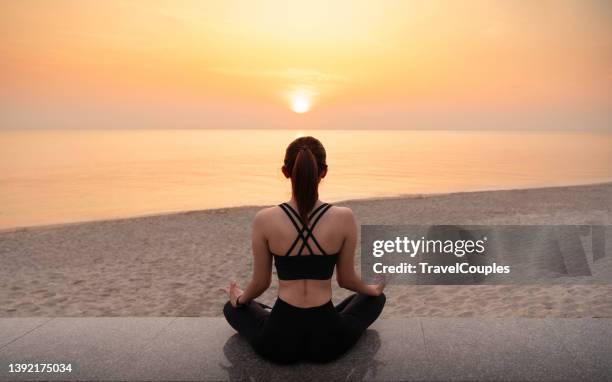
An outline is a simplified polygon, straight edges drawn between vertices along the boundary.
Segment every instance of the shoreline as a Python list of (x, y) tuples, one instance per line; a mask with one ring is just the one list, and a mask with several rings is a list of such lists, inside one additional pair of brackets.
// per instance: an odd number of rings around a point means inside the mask
[[(453, 196), (458, 195), (500, 192), (528, 191), (533, 190), (552, 190), (561, 189), (612, 185), (612, 180), (602, 182), (560, 185), (528, 187), (473, 190), (432, 193), (423, 193), (405, 194), (390, 196), (376, 196), (364, 198), (350, 199), (344, 199), (330, 203), (341, 205), (368, 202), (386, 201), (410, 199), (418, 199)], [(273, 205), (247, 205), (188, 210), (182, 210), (163, 212), (155, 212), (123, 217), (113, 217), (98, 219), (63, 222), (35, 225), (0, 228), (0, 235), (5, 233), (36, 230), (44, 230), (64, 227), (78, 225), (130, 220), (135, 220), (147, 218), (210, 212), (232, 210), (251, 209), (255, 208), (262, 209)]]
[[(250, 225), (259, 205), (196, 211), (20, 229), (0, 233), (0, 257), (4, 260), (0, 272), (0, 317), (34, 317), (141, 316), (145, 317), (176, 316), (220, 316), (226, 296), (216, 291), (233, 279), (243, 287), (251, 275)], [(359, 225), (397, 224), (477, 224), (498, 225), (612, 224), (612, 182), (603, 184), (516, 190), (470, 192), (346, 201), (337, 204), (352, 207)], [(437, 317), (568, 317), (573, 318), (612, 317), (612, 284), (594, 285), (481, 285), (467, 286), (393, 285), (386, 288), (387, 302), (382, 318)], [(258, 300), (273, 305), (277, 292), (276, 280)], [(333, 280), (333, 302), (337, 303), (351, 293), (338, 287)], [(598, 262), (597, 266), (605, 275), (612, 271), (609, 255)], [(356, 263), (360, 262), (358, 249)]]

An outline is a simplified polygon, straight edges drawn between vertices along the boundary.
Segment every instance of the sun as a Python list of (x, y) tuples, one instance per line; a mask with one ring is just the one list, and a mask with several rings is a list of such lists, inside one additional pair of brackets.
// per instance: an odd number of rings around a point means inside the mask
[(303, 93), (297, 93), (292, 96), (291, 101), (291, 109), (296, 113), (300, 114), (305, 113), (309, 111), (311, 107), (311, 99), (307, 94)]

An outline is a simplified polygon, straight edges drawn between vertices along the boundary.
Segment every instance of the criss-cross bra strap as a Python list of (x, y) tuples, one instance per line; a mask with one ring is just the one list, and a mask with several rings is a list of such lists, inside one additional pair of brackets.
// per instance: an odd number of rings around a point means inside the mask
[[(304, 242), (305, 237), (304, 233), (308, 232), (308, 227), (304, 226), (300, 227), (298, 223), (301, 219), (298, 213), (287, 203), (280, 204), (280, 206), (290, 219), (297, 231), (298, 235), (287, 252), (286, 255), (288, 256), (297, 244), (301, 238), (304, 243), (297, 255), (301, 255), (305, 246), (307, 248), (310, 254), (313, 254), (312, 248), (310, 246), (305, 240)], [(325, 207), (326, 202), (318, 207), (310, 214), (309, 219), (311, 219), (320, 210)]]
[(288, 206), (285, 202), (279, 205), (279, 206), (287, 215), (298, 232), (299, 235), (301, 236), (303, 229), (302, 227), (301, 229), (299, 223), (298, 225), (299, 220), (296, 221), (296, 218), (289, 212), (293, 209), (288, 208)]
[[(283, 204), (290, 213), (295, 217), (296, 221), (300, 222), (301, 224), (301, 217), (297, 211), (287, 203), (283, 203)], [(312, 220), (315, 215), (322, 209), (329, 205), (326, 203), (322, 203), (322, 204), (312, 211), (309, 216), (309, 220)], [(308, 227), (303, 227), (301, 228), (307, 230), (310, 228)]]
[[(300, 248), (299, 253), (301, 253), (308, 241), (310, 237), (319, 250), (323, 255), (328, 255), (318, 242), (314, 236), (313, 231), (316, 225), (322, 216), (331, 208), (331, 204), (325, 204), (325, 207), (322, 208), (321, 211), (313, 222), (310, 226), (303, 241), (302, 247)], [(312, 255), (312, 250), (311, 253)]]
[(308, 243), (308, 238), (310, 237), (321, 252), (325, 255), (325, 252), (316, 240), (312, 232), (315, 226), (321, 217), (331, 206), (327, 203), (323, 203), (312, 212), (309, 217), (310, 222), (316, 215), (316, 217), (313, 223), (310, 227), (304, 225), (300, 228), (298, 224), (301, 220), (299, 213), (292, 208), (288, 203), (284, 203), (280, 205), (292, 222), (298, 233), (298, 235), (285, 255), (289, 255), (301, 238), (302, 242), (298, 255), (302, 255), (304, 248), (308, 249), (310, 255), (315, 255)]
[[(297, 231), (298, 235), (288, 250), (285, 255), (288, 256), (297, 244), (300, 239), (304, 240), (305, 227), (300, 228), (298, 223), (299, 219), (296, 222), (296, 220), (290, 211), (292, 211), (291, 207), (287, 203), (283, 203), (278, 206), (287, 214), (287, 215), (291, 221)], [(310, 247), (307, 248), (311, 251)]]

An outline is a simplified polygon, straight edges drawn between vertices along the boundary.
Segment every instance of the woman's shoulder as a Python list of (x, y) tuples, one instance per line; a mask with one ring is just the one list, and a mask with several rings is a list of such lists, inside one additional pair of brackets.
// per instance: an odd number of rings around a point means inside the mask
[(330, 210), (334, 211), (337, 213), (347, 215), (352, 215), (353, 213), (352, 209), (348, 207), (344, 206), (341, 206), (332, 204), (331, 208)]
[(352, 221), (354, 219), (354, 215), (352, 209), (346, 206), (342, 206), (332, 205), (329, 211), (332, 216), (333, 214), (334, 220), (342, 224)]
[(328, 213), (340, 217), (352, 216), (353, 214), (352, 210), (348, 207), (336, 205), (331, 203), (328, 203), (332, 205), (329, 209)]
[(266, 220), (268, 218), (274, 215), (278, 212), (278, 206), (270, 206), (272, 207), (267, 207), (260, 210), (256, 212), (254, 219), (255, 222), (260, 221)]

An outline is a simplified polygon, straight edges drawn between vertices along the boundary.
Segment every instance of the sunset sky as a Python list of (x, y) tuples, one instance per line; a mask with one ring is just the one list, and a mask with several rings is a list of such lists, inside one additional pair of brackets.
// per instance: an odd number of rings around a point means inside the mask
[(442, 129), (612, 129), (612, 1), (595, 1), (337, 1), (77, 1), (0, 1), (0, 128), (65, 127), (100, 128), (301, 128)]

